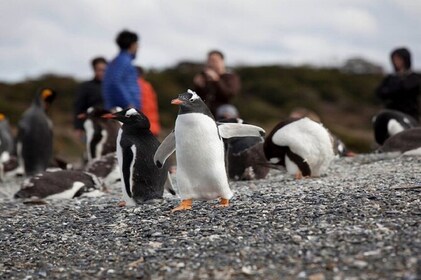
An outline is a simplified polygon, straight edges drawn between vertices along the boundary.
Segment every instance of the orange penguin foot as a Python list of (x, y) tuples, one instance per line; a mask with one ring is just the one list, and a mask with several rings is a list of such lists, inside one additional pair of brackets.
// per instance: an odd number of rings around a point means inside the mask
[(215, 208), (219, 208), (228, 207), (229, 205), (229, 199), (222, 198), (221, 197), (220, 202), (219, 204), (214, 206)]
[(125, 207), (126, 205), (126, 201), (122, 201), (124, 200), (120, 201), (119, 200), (118, 205), (120, 207)]
[(303, 175), (302, 175), (301, 171), (297, 171), (295, 175), (295, 179), (299, 180), (303, 179)]
[(180, 204), (180, 205), (175, 208), (171, 210), (172, 213), (178, 211), (191, 210), (192, 208), (192, 199), (185, 199), (187, 200), (182, 200)]

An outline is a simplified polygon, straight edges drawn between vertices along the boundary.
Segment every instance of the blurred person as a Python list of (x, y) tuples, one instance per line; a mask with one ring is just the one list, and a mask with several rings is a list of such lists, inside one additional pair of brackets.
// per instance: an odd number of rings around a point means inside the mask
[(89, 107), (103, 107), (103, 101), (101, 89), (102, 83), (107, 65), (107, 61), (102, 57), (97, 57), (92, 59), (91, 63), (94, 73), (94, 77), (92, 80), (86, 81), (80, 84), (78, 88), (76, 93), (76, 97), (74, 105), (74, 128), (75, 128), (77, 137), (81, 138), (84, 132), (83, 121), (77, 117), (80, 113), (85, 113)]
[(104, 102), (104, 108), (110, 110), (115, 107), (120, 107), (124, 109), (130, 107), (132, 107), (141, 110), (140, 89), (137, 80), (137, 72), (132, 63), (135, 57), (139, 46), (138, 41), (138, 35), (130, 31), (124, 30), (117, 35), (116, 42), (120, 51), (118, 55), (110, 62), (105, 73), (103, 82), (102, 91)]
[(196, 92), (204, 101), (214, 115), (218, 107), (224, 104), (229, 104), (233, 98), (239, 94), (241, 85), (240, 78), (235, 73), (226, 71), (223, 52), (217, 50), (213, 50), (208, 53), (206, 65), (203, 71), (195, 75), (193, 81), (194, 85), (194, 89)]
[(219, 106), (216, 110), (215, 114), (215, 118), (218, 122), (220, 120), (233, 119), (239, 119), (239, 113), (236, 107), (230, 104), (226, 104)]
[(155, 91), (151, 83), (144, 79), (143, 75), (144, 73), (143, 68), (139, 66), (135, 66), (138, 74), (138, 84), (140, 88), (140, 91), (142, 103), (142, 112), (146, 115), (149, 120), (150, 124), (150, 129), (153, 135), (157, 137), (159, 135), (161, 128), (160, 126), (159, 115), (157, 96)]
[(397, 48), (391, 52), (391, 61), (395, 71), (395, 73), (387, 75), (376, 90), (377, 97), (380, 98), (386, 109), (395, 110), (406, 114), (419, 121), (419, 116), (420, 110), (419, 106), (420, 82), (420, 77), (411, 70), (411, 54), (407, 48)]

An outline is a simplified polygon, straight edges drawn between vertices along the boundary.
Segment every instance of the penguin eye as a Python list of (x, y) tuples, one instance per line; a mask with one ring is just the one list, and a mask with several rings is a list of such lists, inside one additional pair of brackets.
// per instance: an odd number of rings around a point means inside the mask
[(192, 98), (188, 101), (193, 102), (195, 100)]

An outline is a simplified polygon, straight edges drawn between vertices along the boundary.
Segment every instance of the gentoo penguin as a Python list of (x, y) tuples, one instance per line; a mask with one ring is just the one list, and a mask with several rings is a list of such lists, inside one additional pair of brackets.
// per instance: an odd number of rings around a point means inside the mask
[(86, 134), (86, 150), (88, 161), (89, 162), (100, 157), (116, 151), (116, 141), (120, 124), (117, 122), (110, 122), (101, 117), (102, 116), (111, 112), (107, 110), (97, 107), (91, 107), (86, 111), (88, 112), (78, 115), (78, 118), (84, 120), (84, 126)]
[(211, 112), (202, 100), (195, 92), (189, 90), (170, 102), (175, 105), (180, 105), (179, 112), (175, 124), (175, 128), (173, 132), (167, 136), (155, 154), (154, 160), (159, 168), (163, 165), (167, 158), (176, 150), (177, 170), (177, 184), (179, 194), (182, 200), (181, 204), (171, 211), (187, 210), (191, 209), (193, 200), (210, 200), (220, 198), (220, 207), (228, 207), (229, 201), (232, 197), (233, 193), (229, 187), (224, 158), (224, 146), (222, 138), (226, 138), (246, 136), (261, 136), (264, 132), (262, 129), (254, 126), (234, 123), (229, 123), (217, 125)]
[(375, 116), (374, 116), (372, 121), (373, 125), (375, 139), (378, 144), (381, 145), (391, 136), (396, 134), (404, 130), (417, 126), (418, 122), (411, 116), (401, 112), (393, 110), (384, 110)]
[(384, 143), (378, 150), (380, 152), (398, 152), (402, 153), (406, 155), (421, 155), (421, 128), (418, 127), (407, 129), (396, 134), (388, 138)]
[[(224, 139), (225, 151), (225, 156), (229, 179), (234, 180), (249, 180), (264, 179), (269, 172), (269, 168), (263, 150), (264, 137), (260, 136), (246, 136), (244, 137), (235, 137), (228, 139)], [(221, 123), (237, 123), (244, 124), (243, 120), (239, 118), (230, 118), (226, 119), (222, 119), (217, 122)]]
[(43, 88), (38, 91), (34, 100), (30, 108), (26, 110), (18, 124), (17, 151), (19, 163), (24, 169), (25, 175), (32, 175), (36, 173), (44, 171), (48, 167), (53, 151), (53, 138), (52, 123), (45, 111), (55, 98), (56, 92), (49, 88)]
[(122, 188), (123, 198), (127, 206), (134, 206), (149, 200), (156, 199), (162, 199), (165, 185), (168, 191), (174, 194), (167, 169), (159, 169), (154, 164), (153, 157), (160, 143), (153, 135), (150, 130), (150, 125), (149, 121), (145, 115), (133, 108), (129, 108), (118, 112), (102, 116), (108, 119), (114, 119), (123, 123), (118, 133), (117, 142), (117, 157), (123, 181)]
[(9, 123), (5, 116), (5, 115), (0, 113), (0, 182), (4, 177), (4, 175), (7, 170), (4, 169), (6, 169), (5, 164), (11, 160), (11, 157), (14, 151), (14, 142)]
[(311, 120), (306, 117), (301, 119), (290, 118), (277, 124), (271, 132), (266, 138), (264, 146), (264, 150), (266, 157), (271, 163), (285, 166), (288, 174), (294, 174), (297, 179), (307, 176), (319, 176), (326, 171), (334, 156), (332, 139), (328, 131), (319, 123)]
[(5, 116), (5, 115), (0, 113), (0, 161), (3, 161), (1, 162), (7, 161), (9, 157), (13, 154), (14, 150), (14, 142), (9, 123)]
[(87, 193), (99, 192), (104, 190), (102, 183), (98, 179), (95, 175), (86, 172), (65, 170), (55, 171), (56, 172), (45, 171), (25, 180), (21, 185), (21, 189), (14, 196), (14, 198), (18, 198), (25, 199), (35, 197), (33, 198), (63, 199), (72, 198), (80, 196)]

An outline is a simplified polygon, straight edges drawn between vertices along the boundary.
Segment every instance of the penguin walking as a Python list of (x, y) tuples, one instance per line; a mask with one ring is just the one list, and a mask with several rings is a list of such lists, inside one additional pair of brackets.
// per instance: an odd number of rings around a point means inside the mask
[(84, 126), (86, 134), (86, 154), (89, 163), (93, 160), (98, 159), (102, 156), (112, 153), (116, 151), (116, 141), (120, 124), (117, 122), (110, 122), (101, 117), (111, 112), (107, 110), (97, 107), (90, 107), (86, 112), (78, 115), (78, 119), (84, 120)]
[(191, 209), (193, 200), (209, 200), (221, 198), (219, 206), (224, 207), (229, 206), (229, 200), (234, 196), (229, 186), (225, 165), (223, 138), (227, 138), (247, 136), (260, 136), (264, 133), (263, 129), (250, 125), (246, 125), (235, 123), (229, 123), (217, 125), (211, 112), (202, 100), (195, 92), (190, 90), (179, 95), (177, 99), (173, 99), (171, 103), (180, 106), (178, 115), (175, 124), (175, 130), (167, 136), (156, 152), (154, 160), (158, 167), (162, 167), (169, 156), (176, 150), (177, 170), (177, 184), (179, 194), (182, 200), (180, 205), (172, 210), (172, 212)]
[(394, 110), (382, 110), (380, 113), (373, 117), (372, 123), (373, 123), (374, 134), (376, 142), (380, 145), (383, 145), (386, 140), (390, 137), (404, 130), (414, 127), (418, 126), (418, 122), (411, 116), (401, 112)]
[(266, 157), (271, 163), (284, 166), (289, 174), (294, 174), (297, 179), (301, 179), (304, 176), (319, 176), (327, 170), (334, 156), (333, 143), (333, 139), (327, 130), (320, 124), (306, 117), (301, 119), (294, 118), (290, 118), (277, 124), (275, 127), (265, 139), (264, 150)]
[(53, 138), (52, 123), (46, 113), (48, 107), (56, 97), (56, 92), (49, 88), (43, 88), (38, 91), (32, 105), (24, 113), (18, 124), (17, 151), (19, 163), (23, 168), (26, 175), (31, 175), (46, 170), (52, 157), (53, 149)]
[(67, 170), (61, 170), (57, 171), (45, 171), (25, 180), (22, 184), (20, 189), (14, 196), (14, 198), (21, 199), (35, 198), (40, 199), (44, 198), (51, 199), (69, 199), (85, 195), (96, 195), (105, 190), (101, 181), (94, 175), (86, 172)]
[(123, 123), (118, 133), (117, 142), (117, 157), (123, 181), (122, 188), (123, 198), (127, 206), (133, 206), (154, 199), (163, 199), (164, 186), (170, 193), (175, 194), (172, 188), (171, 181), (167, 169), (159, 169), (154, 164), (153, 158), (155, 151), (159, 148), (160, 143), (153, 135), (150, 130), (150, 125), (149, 121), (145, 115), (133, 108), (129, 108), (116, 113), (103, 115), (103, 118), (114, 119)]

